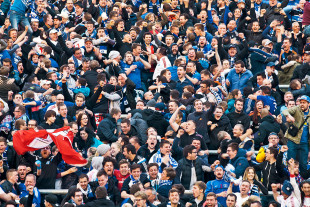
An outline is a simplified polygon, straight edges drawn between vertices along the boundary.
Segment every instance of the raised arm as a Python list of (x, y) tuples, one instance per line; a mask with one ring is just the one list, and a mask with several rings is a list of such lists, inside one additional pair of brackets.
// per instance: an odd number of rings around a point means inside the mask
[(177, 109), (173, 114), (169, 121), (169, 123), (172, 128), (175, 132), (179, 129), (179, 125), (175, 122), (177, 115), (178, 114), (180, 110), (184, 110), (187, 108), (183, 105), (177, 108)]

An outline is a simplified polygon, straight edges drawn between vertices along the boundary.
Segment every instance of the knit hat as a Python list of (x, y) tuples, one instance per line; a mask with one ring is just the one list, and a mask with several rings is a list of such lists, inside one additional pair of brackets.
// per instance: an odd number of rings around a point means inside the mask
[(148, 107), (155, 107), (156, 103), (157, 102), (153, 99), (152, 99), (148, 101), (147, 104)]
[(99, 156), (103, 156), (105, 154), (110, 150), (110, 146), (107, 144), (102, 144), (97, 147), (97, 151), (99, 155)]

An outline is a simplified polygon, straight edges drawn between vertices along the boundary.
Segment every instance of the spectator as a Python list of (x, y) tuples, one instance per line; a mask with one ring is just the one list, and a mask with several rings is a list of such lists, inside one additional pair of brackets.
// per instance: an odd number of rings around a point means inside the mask
[(250, 124), (250, 118), (247, 114), (243, 112), (244, 102), (244, 100), (242, 99), (238, 99), (236, 100), (235, 101), (235, 111), (227, 114), (228, 119), (229, 118), (231, 125), (232, 129), (236, 124), (241, 124), (243, 125), (245, 130), (247, 130), (249, 128)]
[(160, 148), (151, 158), (149, 162), (150, 163), (157, 163), (159, 166), (159, 173), (162, 173), (162, 171), (165, 167), (170, 166), (172, 166), (175, 170), (178, 166), (178, 165), (177, 161), (172, 158), (171, 153), (171, 146), (170, 142), (166, 140), (162, 140), (162, 141), (160, 144)]
[(225, 198), (227, 194), (227, 201), (228, 199), (227, 190), (230, 184), (223, 179), (225, 171), (222, 165), (216, 165), (214, 168), (214, 174), (216, 178), (215, 180), (211, 180), (207, 182), (207, 185), (205, 194), (206, 196), (210, 193), (212, 192), (216, 194), (217, 200), (221, 205), (225, 206), (226, 200)]
[(117, 120), (119, 120), (121, 115), (121, 111), (113, 108), (110, 113), (106, 116), (108, 117), (104, 119), (99, 123), (97, 133), (101, 141), (112, 143), (118, 140), (117, 134), (117, 130), (116, 126), (117, 124)]
[(194, 185), (192, 190), (193, 192), (193, 198), (185, 205), (196, 205), (200, 207), (202, 207), (205, 202), (206, 202), (206, 198), (204, 194), (206, 187), (205, 183), (201, 181), (196, 181)]
[[(177, 176), (178, 179), (180, 179), (180, 183), (186, 188), (184, 189), (190, 189), (194, 186), (194, 181), (202, 181), (203, 179), (203, 169), (202, 167), (203, 163), (201, 159), (196, 156), (198, 152), (195, 146), (191, 145), (188, 145), (184, 147), (183, 152), (183, 157), (182, 159), (178, 161)], [(194, 172), (196, 173), (194, 175), (193, 171)]]
[(308, 152), (309, 149), (307, 143), (308, 143), (307, 139), (305, 139), (309, 134), (309, 130), (310, 130), (308, 126), (310, 122), (309, 121), (308, 119), (309, 109), (310, 98), (307, 96), (302, 96), (300, 99), (300, 105), (291, 108), (283, 111), (283, 115), (286, 117), (287, 121), (291, 123), (295, 123), (295, 128), (296, 126), (298, 130), (298, 134), (293, 134), (289, 133), (289, 129), (288, 131), (286, 131), (285, 135), (288, 139), (288, 144), (287, 144), (290, 150), (288, 152), (288, 159), (292, 158), (295, 159), (299, 156), (300, 170), (300, 171), (304, 171), (306, 170), (307, 158), (301, 155)]
[(131, 165), (135, 163), (142, 164), (143, 168), (142, 167), (142, 172), (146, 172), (147, 171), (146, 160), (145, 158), (138, 155), (137, 154), (136, 150), (134, 146), (130, 144), (129, 144), (125, 146), (124, 145), (124, 149), (123, 153), (124, 157), (128, 160)]
[(237, 144), (236, 143), (232, 143), (228, 145), (227, 152), (229, 156), (229, 162), (233, 167), (233, 171), (232, 173), (235, 178), (238, 178), (243, 175), (242, 174), (244, 171), (248, 166), (249, 165), (246, 159), (246, 158), (241, 155), (241, 151), (239, 151), (239, 148)]

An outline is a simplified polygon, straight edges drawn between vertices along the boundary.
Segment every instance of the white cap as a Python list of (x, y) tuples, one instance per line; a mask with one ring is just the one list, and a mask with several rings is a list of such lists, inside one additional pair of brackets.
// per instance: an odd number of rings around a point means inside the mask
[(50, 34), (56, 33), (59, 32), (55, 29), (51, 29), (49, 33)]
[(113, 59), (112, 60), (117, 57), (121, 55), (120, 54), (118, 51), (112, 50), (109, 54), (109, 59)]
[(63, 12), (59, 15), (62, 17), (66, 19), (70, 18), (69, 17), (67, 13)]
[(51, 84), (51, 81), (47, 80), (42, 80), (41, 79), (40, 84), (41, 87), (46, 84)]

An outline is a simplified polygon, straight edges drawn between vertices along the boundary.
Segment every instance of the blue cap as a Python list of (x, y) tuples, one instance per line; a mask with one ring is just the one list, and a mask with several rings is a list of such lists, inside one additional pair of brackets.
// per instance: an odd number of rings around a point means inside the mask
[(244, 3), (245, 5), (245, 0), (239, 0), (238, 3)]
[(157, 110), (161, 111), (165, 109), (165, 104), (161, 102), (160, 103), (156, 103), (155, 108)]
[(293, 190), (293, 187), (291, 183), (287, 180), (285, 180), (282, 187), (282, 191), (287, 195), (290, 196)]
[(221, 165), (216, 165), (214, 169), (218, 168), (219, 167), (223, 169), (224, 170), (225, 170), (223, 166)]
[(309, 104), (310, 102), (310, 97), (306, 95), (304, 95), (300, 97), (299, 100), (304, 100), (308, 102)]
[(278, 138), (278, 134), (274, 132), (271, 132), (268, 137), (268, 140), (270, 136), (277, 136)]
[(236, 45), (234, 44), (230, 44), (228, 48), (230, 49), (231, 48), (236, 48)]
[(274, 62), (270, 62), (266, 65), (270, 67), (275, 66), (275, 63)]

